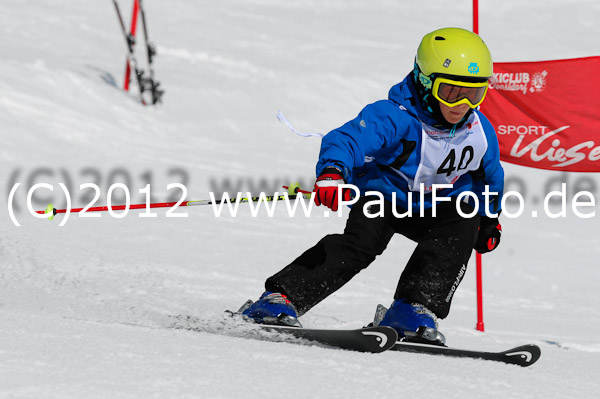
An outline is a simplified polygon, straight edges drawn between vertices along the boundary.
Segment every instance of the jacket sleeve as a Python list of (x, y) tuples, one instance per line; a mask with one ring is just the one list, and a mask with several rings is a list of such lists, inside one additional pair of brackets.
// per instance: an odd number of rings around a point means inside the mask
[[(497, 137), (494, 129), (490, 122), (483, 114), (479, 113), (479, 117), (481, 121), (488, 143), (488, 147), (479, 169), (473, 173), (473, 192), (479, 197), (479, 209), (478, 213), (481, 215), (486, 215), (485, 210), (487, 206), (489, 214), (495, 214), (501, 211), (501, 204), (504, 188), (504, 171), (500, 162), (500, 151)], [(487, 185), (489, 193), (496, 193), (496, 195), (489, 195), (487, 203), (483, 194)]]
[(377, 152), (396, 140), (398, 119), (394, 116), (400, 112), (397, 106), (386, 100), (382, 100), (365, 107), (356, 118), (333, 130), (323, 137), (316, 172), (317, 177), (321, 174), (322, 170), (329, 166), (334, 166), (342, 170), (346, 181), (350, 180), (353, 168), (357, 168), (364, 165), (366, 157), (374, 156)]

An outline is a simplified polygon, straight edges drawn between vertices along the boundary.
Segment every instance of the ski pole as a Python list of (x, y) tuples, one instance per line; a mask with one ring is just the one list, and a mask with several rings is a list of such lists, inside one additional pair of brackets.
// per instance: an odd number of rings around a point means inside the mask
[(301, 189), (301, 194), (290, 194), (295, 187), (291, 185), (292, 190), (288, 190), (288, 194), (262, 196), (242, 197), (238, 197), (214, 200), (196, 200), (177, 202), (170, 202), (152, 203), (124, 205), (104, 206), (85, 208), (59, 209), (54, 208), (50, 203), (45, 210), (36, 211), (37, 214), (53, 214), (48, 218), (51, 220), (58, 214), (72, 212), (78, 213), (83, 211), (88, 212), (123, 211), (121, 210), (142, 209), (165, 208), (171, 208), (177, 206), (193, 206), (216, 205), (229, 202), (231, 204), (263, 201), (270, 202), (288, 199), (289, 200), (294, 200), (299, 197), (306, 198), (304, 194), (311, 194)]

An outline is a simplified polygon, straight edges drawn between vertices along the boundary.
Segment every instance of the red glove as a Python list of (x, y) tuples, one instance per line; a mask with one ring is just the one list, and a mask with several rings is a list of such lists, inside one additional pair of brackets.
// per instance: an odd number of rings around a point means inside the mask
[[(334, 167), (326, 167), (316, 181), (313, 191), (315, 194), (314, 199), (316, 206), (324, 205), (335, 212), (338, 208), (338, 185), (346, 183), (339, 169)], [(350, 189), (344, 189), (342, 193), (342, 201), (350, 201)]]
[(475, 250), (482, 254), (494, 250), (499, 245), (502, 231), (498, 218), (492, 218), (485, 216), (481, 216), (478, 237), (474, 247)]

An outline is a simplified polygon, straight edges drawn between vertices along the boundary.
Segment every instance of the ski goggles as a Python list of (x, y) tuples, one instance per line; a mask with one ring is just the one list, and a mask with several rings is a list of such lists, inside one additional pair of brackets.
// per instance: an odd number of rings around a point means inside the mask
[(454, 107), (465, 103), (474, 109), (482, 103), (486, 95), (488, 88), (488, 82), (463, 82), (441, 77), (437, 77), (434, 82), (432, 91), (434, 97), (442, 103), (450, 107)]

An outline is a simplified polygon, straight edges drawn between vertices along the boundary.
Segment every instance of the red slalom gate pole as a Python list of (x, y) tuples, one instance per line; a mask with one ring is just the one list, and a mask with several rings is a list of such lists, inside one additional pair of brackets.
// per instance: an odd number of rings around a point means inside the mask
[[(484, 325), (483, 314), (483, 298), (482, 275), (482, 257), (480, 253), (476, 251), (476, 278), (477, 312), (477, 319), (476, 330), (483, 332), (485, 331)], [(479, 35), (478, 0), (473, 0), (473, 32)]]
[(477, 307), (477, 319), (476, 330), (483, 332), (485, 331), (483, 317), (483, 299), (482, 276), (482, 255), (478, 252), (476, 252), (476, 275)]
[(477, 34), (479, 34), (479, 27), (478, 8), (478, 0), (473, 0), (473, 32)]
[[(137, 20), (139, 12), (139, 0), (134, 0), (133, 5), (131, 25), (130, 34), (133, 39), (136, 35), (137, 25)], [(131, 71), (129, 60), (127, 58), (126, 67), (124, 85), (123, 87), (125, 91), (129, 90)]]

